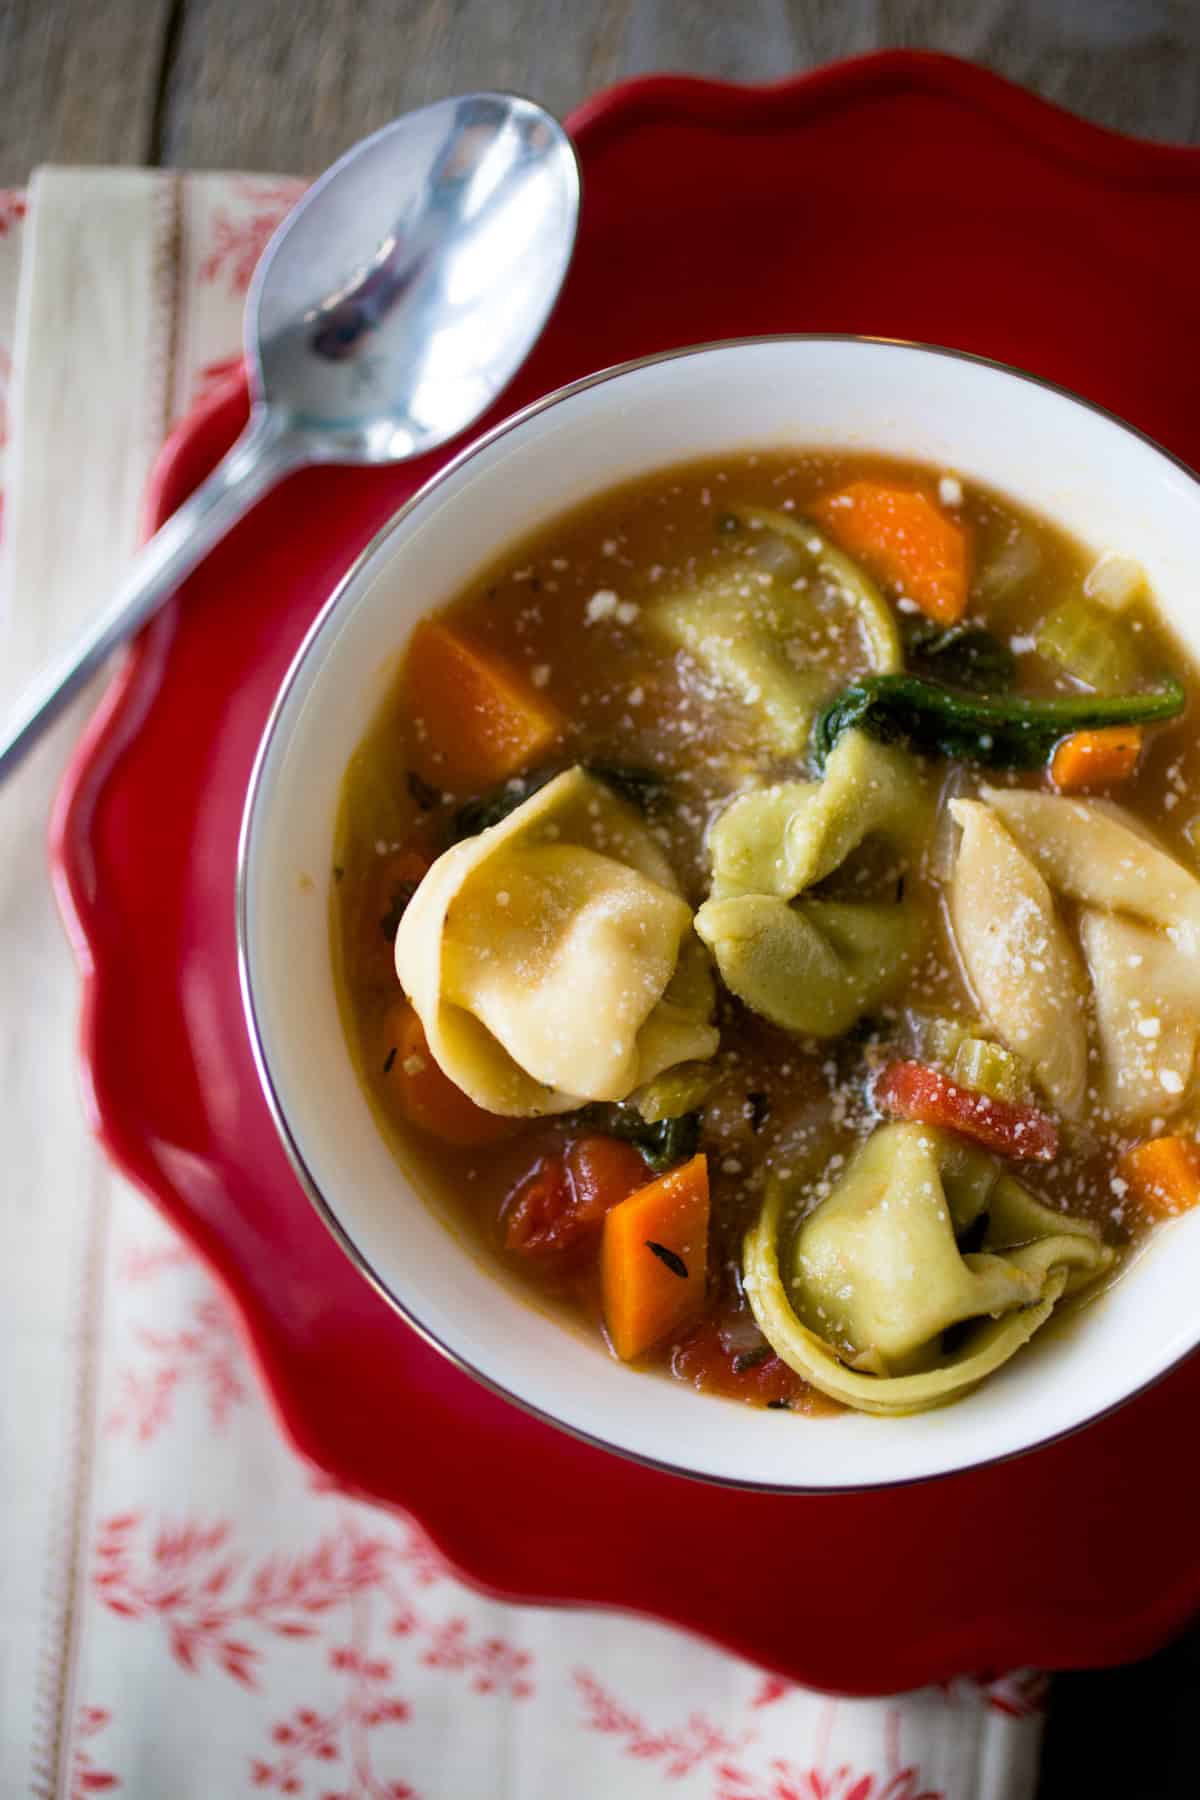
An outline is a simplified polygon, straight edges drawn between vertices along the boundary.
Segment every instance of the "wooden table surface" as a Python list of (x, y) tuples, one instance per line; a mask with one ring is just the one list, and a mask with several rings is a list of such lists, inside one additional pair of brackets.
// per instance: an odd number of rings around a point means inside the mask
[[(1100, 123), (1164, 140), (1200, 142), (1200, 7), (1195, 0), (593, 0), (186, 0), (0, 0), (0, 185), (20, 185), (39, 162), (169, 165), (315, 173), (355, 140), (403, 110), (443, 94), (478, 87), (515, 87), (563, 114), (594, 90), (634, 73), (670, 69), (744, 81), (770, 80), (833, 58), (887, 46), (933, 48), (971, 57)], [(1122, 1795), (1134, 1800), (1189, 1800), (1200, 1788), (1189, 1724), (1200, 1694), (1200, 1633), (1142, 1664), (1110, 1673), (1062, 1676), (1055, 1685), (1039, 1800)]]
[(0, 0), (0, 184), (20, 183), (37, 162), (165, 163), (189, 167), (315, 172), (358, 138), (404, 109), (451, 91), (496, 85), (526, 91), (561, 114), (596, 89), (632, 73), (671, 69), (752, 82), (880, 46), (930, 47), (972, 57), (1099, 122), (1156, 137), (1194, 141), (1200, 136), (1200, 9), (1193, 0), (591, 0), (217, 0)]

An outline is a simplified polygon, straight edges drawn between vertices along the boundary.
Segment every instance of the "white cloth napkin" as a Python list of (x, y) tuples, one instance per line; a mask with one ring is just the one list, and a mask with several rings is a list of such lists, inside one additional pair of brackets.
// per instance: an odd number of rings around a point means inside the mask
[[(346, 1500), (318, 1481), (280, 1438), (224, 1302), (198, 1261), (142, 1198), (108, 1169), (88, 1136), (74, 1067), (78, 982), (52, 906), (43, 852), (46, 810), (87, 702), (80, 703), (0, 796), (0, 1135), (5, 1256), (0, 1267), (0, 1466), (5, 1508), (0, 1583), (0, 1791), (59, 1797), (108, 1792), (182, 1800), (280, 1792), (326, 1800), (546, 1800), (673, 1795), (679, 1800), (1024, 1800), (1035, 1787), (1043, 1678), (1027, 1673), (873, 1702), (835, 1701), (771, 1678), (685, 1635), (619, 1615), (494, 1605), (460, 1586), (405, 1520)], [(0, 707), (101, 602), (133, 549), (146, 475), (165, 431), (237, 357), (243, 294), (258, 253), (301, 184), (271, 177), (42, 169), (26, 195), (0, 194), (0, 459), (3, 517)], [(919, 1620), (879, 1620), (878, 1630), (919, 1631)]]

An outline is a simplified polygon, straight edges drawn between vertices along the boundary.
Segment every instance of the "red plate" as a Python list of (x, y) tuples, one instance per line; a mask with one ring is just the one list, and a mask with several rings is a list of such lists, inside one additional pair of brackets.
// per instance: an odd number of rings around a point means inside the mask
[[(83, 1046), (97, 1128), (110, 1153), (207, 1257), (234, 1298), (286, 1428), (303, 1452), (348, 1489), (407, 1508), (469, 1579), (508, 1597), (623, 1606), (689, 1627), (795, 1678), (846, 1692), (889, 1691), (985, 1666), (1095, 1664), (1144, 1654), (1200, 1605), (1200, 1451), (1187, 1421), (1200, 1403), (1200, 1359), (1085, 1433), (1016, 1462), (913, 1488), (818, 1498), (743, 1494), (648, 1470), (570, 1439), (483, 1390), (411, 1333), (350, 1267), (295, 1183), (258, 1092), (237, 991), (233, 908), (235, 844), (252, 756), (277, 687), (314, 612), (367, 539), (436, 463), (400, 471), (305, 471), (265, 501), (188, 583), (185, 594), (143, 637), (77, 756), (59, 801), (54, 840), (62, 896), (85, 972)], [(937, 57), (890, 54), (844, 65), (761, 91), (670, 78), (635, 82), (591, 103), (572, 121), (586, 180), (579, 248), (557, 314), (502, 410), (606, 364), (686, 342), (762, 332), (832, 329), (913, 337), (988, 353), (1054, 378), (1121, 412), (1182, 456), (1200, 460), (1200, 366), (1194, 353), (1200, 153), (1134, 143), (1089, 127), (976, 69)], [(246, 414), (240, 390), (190, 420), (164, 453), (151, 497), (154, 521), (164, 518), (225, 450)], [(1145, 1531), (1146, 1496), (1167, 1497)]]

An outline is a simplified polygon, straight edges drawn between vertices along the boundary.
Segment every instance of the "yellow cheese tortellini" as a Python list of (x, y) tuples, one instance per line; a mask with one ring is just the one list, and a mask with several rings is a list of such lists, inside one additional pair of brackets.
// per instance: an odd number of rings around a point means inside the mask
[(877, 743), (860, 732), (846, 732), (831, 753), (823, 780), (789, 782), (740, 795), (716, 819), (709, 836), (712, 877), (711, 896), (697, 912), (695, 929), (711, 949), (726, 985), (749, 1007), (784, 1028), (805, 1036), (830, 1037), (843, 1033), (902, 983), (923, 941), (926, 914), (915, 900), (817, 896), (806, 891), (834, 875), (869, 840), (880, 840), (894, 860), (893, 894), (928, 830), (931, 810), (922, 777), (907, 752)]
[(1042, 1088), (1069, 1117), (1081, 1113), (1088, 1079), (1087, 1009), (1083, 1003), (1090, 987), (1099, 1060), (1099, 1098), (1114, 1123), (1132, 1130), (1180, 1108), (1194, 1091), (1200, 1074), (1200, 880), (1163, 849), (1137, 819), (1112, 802), (1071, 798), (1028, 790), (988, 788), (979, 800), (952, 803), (963, 833), (951, 887), (951, 911), (957, 947), (981, 1008), (995, 1033), (1030, 1064)]
[(481, 1107), (498, 1114), (523, 1116), (563, 1112), (590, 1101), (619, 1101), (674, 1064), (712, 1057), (719, 1037), (711, 1022), (714, 994), (706, 957), (691, 931), (692, 915), (665, 856), (643, 819), (604, 784), (575, 767), (554, 778), (497, 824), (445, 852), (426, 875), (401, 920), (395, 943), (396, 973), (422, 1021), (431, 1052), (445, 1073)]
[(892, 612), (872, 580), (809, 521), (761, 507), (742, 507), (725, 516), (752, 548), (749, 555), (732, 556), (692, 590), (666, 597), (653, 607), (650, 620), (661, 633), (695, 659), (716, 684), (739, 700), (757, 719), (761, 741), (782, 756), (803, 751), (816, 710), (839, 680), (863, 671), (894, 672), (903, 666), (902, 652)]
[(775, 1351), (812, 1385), (849, 1407), (877, 1414), (903, 1414), (936, 1406), (958, 1397), (1010, 1358), (1048, 1319), (1056, 1303), (1104, 1274), (1113, 1258), (1093, 1224), (1049, 1209), (989, 1156), (942, 1131), (912, 1122), (883, 1125), (861, 1145), (833, 1190), (792, 1230), (788, 1217), (794, 1199), (776, 1178), (770, 1183), (760, 1218), (744, 1242), (744, 1284), (756, 1320)]

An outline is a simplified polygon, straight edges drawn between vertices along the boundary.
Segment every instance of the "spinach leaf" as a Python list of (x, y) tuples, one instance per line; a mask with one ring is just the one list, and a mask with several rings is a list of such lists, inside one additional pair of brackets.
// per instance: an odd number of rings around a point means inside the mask
[(406, 785), (411, 796), (422, 811), (429, 811), (441, 804), (442, 796), (440, 790), (428, 783), (413, 769), (406, 774)]
[(590, 775), (603, 782), (630, 804), (647, 816), (652, 816), (666, 805), (668, 787), (667, 778), (659, 772), (631, 765), (588, 762), (584, 766)]
[(628, 1142), (638, 1149), (654, 1173), (661, 1173), (693, 1157), (699, 1147), (701, 1114), (698, 1110), (653, 1123), (644, 1120), (635, 1106), (595, 1103), (580, 1109), (570, 1117), (570, 1123)]
[(559, 768), (543, 768), (513, 778), (463, 804), (453, 815), (450, 831), (451, 843), (476, 835), (501, 821), (560, 772)]
[(387, 912), (380, 919), (380, 927), (383, 934), (390, 942), (395, 940), (399, 924), (408, 905), (416, 891), (417, 883), (411, 880), (405, 880), (396, 885), (392, 891)]
[[(451, 821), (450, 842), (456, 842), (475, 835), (501, 821), (564, 769), (557, 764), (540, 768), (515, 777), (467, 802), (457, 810)], [(667, 790), (667, 779), (658, 772), (632, 766), (584, 763), (586, 772), (609, 787), (622, 799), (648, 816), (664, 806)]]
[(828, 755), (844, 731), (856, 727), (883, 742), (904, 742), (917, 751), (992, 767), (1016, 769), (1044, 764), (1061, 738), (1075, 731), (1133, 723), (1153, 723), (1178, 716), (1187, 701), (1183, 686), (1172, 677), (1158, 690), (1116, 697), (1080, 696), (1042, 698), (1015, 696), (987, 697), (968, 693), (913, 675), (894, 674), (869, 677), (848, 687), (821, 712), (813, 728), (812, 747), (817, 769), (823, 768)]
[(906, 660), (915, 673), (973, 692), (988, 694), (1008, 693), (1015, 684), (1017, 671), (1016, 657), (1010, 648), (981, 625), (962, 623), (946, 626), (923, 618), (909, 625), (904, 633)]

